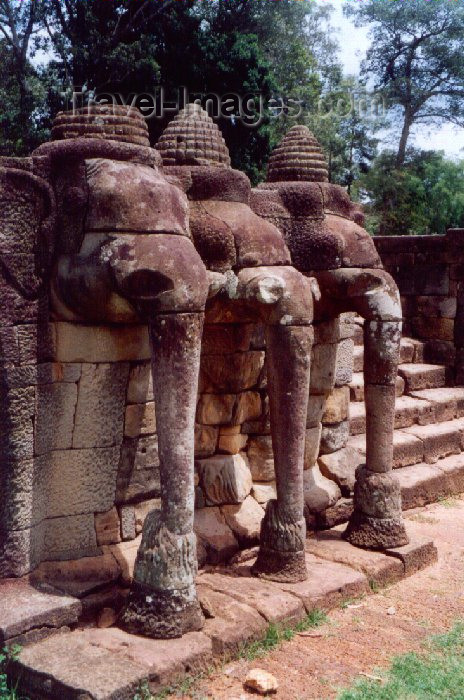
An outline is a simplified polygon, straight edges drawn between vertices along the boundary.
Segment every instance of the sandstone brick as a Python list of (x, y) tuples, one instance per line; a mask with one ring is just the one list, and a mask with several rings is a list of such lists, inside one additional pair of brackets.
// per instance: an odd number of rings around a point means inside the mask
[(160, 490), (158, 439), (156, 434), (144, 437), (124, 440), (121, 450), (118, 468), (116, 491), (116, 503), (158, 495)]
[(456, 316), (456, 297), (446, 296), (418, 296), (416, 299), (417, 316), (427, 316), (440, 317), (452, 319)]
[(134, 540), (133, 540), (109, 546), (109, 550), (116, 560), (121, 572), (121, 580), (123, 584), (130, 585), (132, 581), (136, 557), (141, 541), (141, 534)]
[(306, 429), (305, 434), (304, 464), (304, 469), (310, 469), (316, 462), (319, 453), (322, 430), (322, 425), (319, 423), (318, 425), (312, 428)]
[(124, 435), (128, 437), (133, 438), (143, 435), (150, 435), (156, 433), (156, 425), (155, 406), (154, 402), (149, 402), (144, 404), (132, 404), (127, 406), (125, 410)]
[(335, 375), (335, 384), (338, 386), (343, 386), (351, 381), (353, 370), (353, 361), (354, 341), (350, 338), (342, 340), (337, 344)]
[(241, 454), (233, 455), (219, 455), (196, 461), (196, 468), (200, 478), (200, 485), (205, 495), (206, 501), (209, 505), (237, 504), (242, 502), (249, 495), (252, 485), (251, 471)]
[(42, 526), (43, 536), (42, 534), (41, 560), (72, 559), (89, 556), (94, 556), (100, 552), (97, 546), (94, 524), (94, 516), (92, 512), (80, 515), (54, 518), (43, 521)]
[(253, 480), (260, 481), (272, 481), (275, 479), (274, 462), (272, 447), (272, 441), (270, 436), (257, 436), (249, 439), (247, 456), (248, 455), (249, 464)]
[(257, 392), (248, 391), (246, 392), (242, 392), (238, 394), (236, 403), (234, 408), (233, 421), (236, 425), (249, 421), (259, 420), (262, 414), (263, 407), (262, 406), (261, 395)]
[(195, 426), (195, 456), (198, 458), (202, 458), (210, 456), (215, 453), (218, 440), (218, 428), (213, 426), (209, 426), (197, 424)]
[(254, 482), (252, 489), (252, 494), (256, 501), (261, 505), (265, 506), (269, 500), (275, 499), (277, 496), (276, 490), (276, 486), (275, 482), (263, 482), (265, 483)]
[(110, 326), (94, 326), (62, 322), (54, 322), (53, 326), (56, 338), (56, 360), (63, 362), (77, 362), (100, 363), (151, 360), (151, 355), (148, 337), (148, 330), (146, 325)]
[(348, 495), (353, 491), (355, 480), (355, 470), (363, 460), (361, 454), (355, 449), (347, 446), (333, 453), (319, 456), (318, 463), (321, 472), (324, 476), (336, 482), (341, 490), (343, 495)]
[(329, 394), (335, 386), (335, 371), (337, 355), (337, 350), (338, 344), (334, 343), (328, 343), (326, 344), (314, 345), (312, 351), (310, 385), (310, 394)]
[(227, 424), (231, 422), (236, 398), (236, 394), (202, 394), (199, 399), (197, 406), (196, 420), (199, 424), (210, 425), (214, 425)]
[(221, 511), (224, 516), (227, 523), (235, 535), (241, 546), (258, 543), (259, 539), (261, 523), (264, 514), (264, 510), (252, 496), (248, 496), (240, 505), (230, 505), (222, 506)]
[(317, 464), (316, 464), (309, 469), (304, 471), (303, 482), (305, 506), (312, 514), (321, 512), (334, 505), (341, 496), (340, 490), (336, 483), (322, 475)]
[(410, 320), (414, 335), (422, 339), (437, 339), (445, 341), (453, 341), (454, 335), (454, 320), (449, 318), (436, 317), (432, 316), (418, 316)]
[(19, 346), (19, 359), (21, 364), (32, 364), (54, 360), (56, 351), (56, 336), (54, 324), (30, 324), (26, 325), (17, 326), (17, 334)]
[(123, 433), (125, 398), (129, 367), (128, 363), (113, 363), (97, 365), (84, 364), (82, 368), (82, 374), (79, 386), (73, 441), (73, 448), (103, 447), (120, 444), (122, 440)]
[(462, 438), (462, 419), (441, 423), (422, 426), (414, 426), (404, 429), (404, 433), (410, 434), (420, 439), (423, 445), (424, 455), (424, 461), (429, 464), (437, 462), (440, 458), (445, 457), (451, 454), (459, 454), (461, 450)]
[(252, 336), (254, 328), (253, 324), (205, 324), (202, 340), (202, 354), (206, 355), (211, 354), (215, 355), (222, 354), (229, 354), (237, 352), (245, 352), (249, 350)]
[(151, 367), (151, 362), (146, 362), (144, 363), (138, 364), (131, 368), (129, 378), (127, 389), (127, 404), (144, 403), (153, 401), (153, 385)]
[(218, 451), (224, 453), (232, 455), (236, 455), (246, 447), (247, 441), (247, 436), (242, 434), (238, 434), (236, 435), (220, 435), (218, 443)]
[(197, 536), (203, 543), (206, 549), (207, 557), (208, 562), (214, 564), (227, 561), (238, 549), (238, 543), (231, 529), (227, 524), (224, 517), (218, 507), (209, 507), (195, 511), (194, 529)]
[(422, 389), (435, 388), (443, 387), (445, 384), (446, 376), (445, 367), (441, 366), (415, 363), (417, 364), (412, 364), (400, 365), (397, 370), (403, 377), (406, 383), (406, 387), (409, 392)]
[(315, 427), (321, 423), (325, 405), (326, 399), (326, 395), (310, 395), (308, 399), (308, 403), (307, 418), (306, 427), (311, 428)]
[(322, 419), (323, 424), (330, 424), (339, 423), (347, 419), (348, 413), (350, 392), (348, 386), (336, 387), (330, 395), (327, 398)]
[(136, 519), (134, 506), (130, 505), (123, 506), (119, 509), (119, 513), (121, 533), (121, 539), (124, 541), (135, 539), (136, 535)]
[(449, 495), (450, 496), (449, 483), (444, 474), (436, 465), (430, 465), (422, 463), (401, 468), (397, 473), (401, 488), (402, 502), (403, 510), (419, 507), (438, 500)]
[(120, 569), (115, 559), (107, 549), (102, 555), (63, 561), (52, 561), (42, 562), (38, 568), (32, 573), (30, 580), (35, 584), (46, 584), (51, 585), (61, 592), (81, 598), (102, 587), (116, 582), (120, 575)]
[(120, 526), (120, 521), (117, 509), (114, 507), (107, 512), (95, 514), (95, 527), (98, 546), (120, 543), (121, 539)]
[(153, 510), (159, 510), (161, 507), (161, 501), (158, 497), (157, 499), (151, 499), (138, 503), (133, 506), (134, 510), (135, 520), (135, 529), (137, 535), (141, 533), (145, 519), (149, 512)]
[(336, 451), (346, 446), (349, 435), (349, 421), (344, 421), (337, 424), (325, 426), (322, 426), (322, 430), (320, 448), (320, 454), (327, 454)]
[(15, 364), (19, 363), (20, 356), (19, 351), (19, 344), (18, 331), (17, 327), (9, 326), (0, 327), (0, 346), (2, 350), (0, 357), (0, 364)]
[(58, 383), (60, 384), (45, 384), (37, 388), (36, 399), (34, 441), (34, 450), (36, 454), (43, 454), (52, 450), (61, 450), (70, 449), (72, 445), (74, 425), (74, 417), (77, 400), (77, 386), (73, 384)]
[(264, 365), (264, 352), (260, 351), (248, 351), (250, 352), (235, 353), (225, 356), (217, 355), (209, 355), (202, 358), (199, 389), (200, 393), (208, 391), (218, 391), (228, 393), (237, 393), (255, 387), (258, 383), (259, 378)]

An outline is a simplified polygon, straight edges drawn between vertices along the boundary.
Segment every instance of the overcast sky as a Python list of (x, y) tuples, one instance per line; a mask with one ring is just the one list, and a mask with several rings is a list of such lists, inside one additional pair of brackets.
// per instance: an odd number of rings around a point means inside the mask
[[(369, 45), (368, 32), (366, 28), (357, 28), (343, 15), (342, 8), (349, 0), (321, 0), (321, 2), (327, 2), (333, 5), (334, 9), (332, 23), (338, 30), (338, 38), (340, 49), (340, 56), (346, 74), (358, 74), (360, 63)], [(440, 127), (436, 127), (431, 131), (420, 127), (420, 133), (414, 133), (412, 141), (416, 146), (426, 149), (444, 150), (449, 157), (464, 158), (464, 129), (455, 127), (449, 123)]]

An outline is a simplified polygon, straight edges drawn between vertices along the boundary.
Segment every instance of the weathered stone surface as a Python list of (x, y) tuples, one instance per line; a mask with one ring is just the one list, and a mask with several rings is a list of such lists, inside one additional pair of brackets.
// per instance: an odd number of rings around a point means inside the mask
[[(23, 692), (48, 700), (62, 695), (65, 688), (66, 697), (75, 699), (87, 697), (97, 700), (110, 700), (117, 697), (123, 700), (132, 700), (142, 685), (150, 680), (150, 686), (153, 691), (176, 680), (189, 669), (195, 672), (201, 671), (212, 656), (212, 647), (210, 639), (202, 633), (189, 633), (179, 639), (166, 641), (149, 639), (130, 635), (113, 626), (108, 629), (95, 629), (79, 630), (63, 635), (59, 635), (24, 649), (14, 671), (21, 680)], [(62, 655), (66, 648), (66, 657)]]
[(215, 453), (218, 440), (218, 429), (215, 427), (196, 424), (195, 427), (195, 457), (200, 458), (209, 457)]
[(304, 471), (303, 483), (304, 487), (304, 502), (310, 513), (318, 513), (334, 505), (341, 496), (340, 490), (336, 483), (322, 475), (317, 464), (309, 469)]
[(275, 479), (274, 464), (274, 460), (272, 448), (272, 441), (270, 436), (257, 436), (250, 439), (248, 445), (248, 456), (249, 464), (253, 480), (260, 481), (272, 481)]
[(251, 490), (252, 480), (250, 469), (242, 456), (238, 455), (219, 455), (202, 460), (197, 460), (196, 467), (200, 480), (200, 485), (205, 495), (207, 503), (212, 505), (238, 504), (245, 500)]
[(335, 424), (346, 420), (348, 416), (349, 402), (349, 398), (350, 394), (348, 385), (341, 387), (336, 387), (326, 400), (322, 421), (325, 424)]
[(76, 623), (81, 612), (81, 603), (74, 598), (62, 594), (54, 588), (44, 583), (39, 583), (33, 586), (25, 579), (5, 579), (0, 581), (0, 642), (2, 643), (36, 628), (47, 627), (51, 630), (66, 625)]
[(213, 425), (229, 424), (232, 420), (232, 416), (236, 399), (236, 394), (202, 394), (198, 402), (196, 418), (198, 424)]
[(34, 444), (35, 454), (43, 454), (52, 450), (72, 448), (74, 421), (77, 397), (77, 388), (75, 384), (67, 383), (57, 383), (38, 386), (36, 393)]
[(95, 526), (97, 541), (97, 545), (106, 545), (118, 543), (121, 541), (121, 532), (120, 521), (117, 509), (114, 507), (107, 512), (95, 514)]
[(387, 549), (385, 552), (389, 556), (398, 558), (404, 566), (404, 574), (408, 576), (413, 574), (438, 561), (438, 553), (433, 541), (412, 535), (407, 525), (408, 535), (411, 538), (409, 544), (396, 548)]
[(221, 511), (224, 516), (227, 523), (234, 533), (241, 546), (245, 546), (253, 544), (259, 541), (261, 522), (264, 515), (264, 510), (252, 496), (248, 496), (240, 505), (230, 505), (222, 506)]
[(264, 635), (267, 625), (266, 621), (258, 612), (248, 605), (239, 602), (228, 596), (200, 584), (197, 588), (197, 594), (203, 609), (207, 612), (207, 620), (202, 632), (212, 639), (213, 655), (220, 656), (237, 652), (244, 643), (253, 641)]
[[(347, 598), (352, 598), (364, 594), (369, 588), (366, 576), (350, 566), (319, 557), (313, 556), (308, 549), (305, 555), (308, 576), (305, 581), (291, 584), (280, 584), (282, 589), (300, 598), (305, 608), (308, 613), (315, 609), (327, 610), (332, 608)], [(313, 542), (312, 538), (308, 538), (307, 542)]]
[(315, 427), (321, 423), (326, 401), (326, 395), (310, 395), (308, 399), (308, 407), (306, 427), (311, 428)]
[(403, 433), (412, 435), (421, 440), (423, 446), (424, 462), (431, 464), (437, 462), (440, 458), (445, 457), (451, 454), (458, 454), (461, 452), (462, 438), (462, 432), (464, 425), (462, 418), (454, 420), (436, 424), (420, 426), (414, 426), (404, 429)]
[(254, 482), (252, 489), (252, 494), (256, 501), (264, 506), (268, 501), (276, 498), (276, 486), (275, 482), (262, 483)]
[(202, 340), (202, 354), (206, 355), (211, 354), (215, 355), (222, 354), (229, 354), (237, 352), (245, 352), (249, 350), (252, 336), (255, 328), (253, 324), (205, 324)]
[(357, 467), (361, 462), (363, 458), (359, 452), (353, 448), (348, 446), (333, 453), (319, 456), (318, 463), (322, 475), (336, 482), (340, 488), (343, 495), (349, 495), (353, 490), (355, 479), (355, 471)]
[(312, 349), (311, 369), (310, 386), (311, 386), (310, 393), (313, 394), (328, 395), (333, 389), (335, 385), (335, 372), (338, 343), (328, 343), (326, 344), (314, 345)]
[(64, 517), (57, 517), (45, 520), (38, 530), (42, 529), (41, 560), (73, 559), (81, 557), (97, 555), (100, 551), (97, 545), (94, 524), (94, 513)]
[(124, 541), (135, 539), (136, 535), (136, 519), (134, 506), (122, 506), (119, 510), (120, 521), (121, 535), (121, 539)]
[(364, 574), (368, 580), (381, 585), (389, 584), (402, 578), (404, 570), (400, 561), (383, 553), (370, 551), (354, 547), (342, 539), (341, 531), (334, 530), (327, 532), (320, 532), (306, 541), (306, 550), (320, 558), (346, 565)]
[(146, 325), (136, 326), (132, 325), (124, 326), (94, 326), (62, 322), (56, 322), (52, 324), (56, 338), (56, 360), (62, 362), (81, 362), (98, 363), (121, 362), (147, 360), (151, 360), (147, 329)]
[(346, 445), (349, 435), (349, 421), (344, 421), (337, 424), (326, 426), (322, 426), (322, 430), (320, 446), (320, 454), (326, 454), (334, 452), (341, 449)]
[(112, 608), (108, 607), (104, 607), (100, 612), (97, 619), (97, 627), (100, 629), (104, 629), (108, 628), (112, 626), (116, 623), (117, 619), (117, 615), (116, 611)]
[(435, 388), (443, 387), (445, 385), (446, 377), (445, 367), (441, 366), (415, 363), (417, 364), (398, 365), (398, 371), (405, 380), (408, 391), (414, 391), (422, 389)]
[(322, 426), (320, 423), (317, 426), (306, 429), (305, 434), (304, 468), (306, 470), (311, 468), (316, 462), (319, 453), (322, 431)]
[(260, 351), (248, 351), (250, 352), (234, 353), (226, 357), (219, 355), (203, 356), (200, 372), (200, 378), (199, 389), (200, 393), (208, 391), (218, 391), (228, 393), (237, 393), (255, 387), (258, 383), (259, 377), (264, 365), (264, 353)]
[(121, 450), (117, 476), (116, 497), (116, 502), (121, 503), (136, 499), (158, 495), (160, 491), (159, 457), (158, 450), (158, 439), (156, 434), (144, 437), (124, 440)]
[(141, 542), (141, 535), (134, 540), (110, 546), (109, 550), (117, 562), (121, 572), (121, 579), (123, 584), (130, 585), (132, 581), (134, 568), (138, 550)]
[(154, 402), (150, 402), (143, 404), (136, 404), (128, 405), (125, 412), (124, 435), (133, 438), (143, 435), (148, 435), (156, 433), (156, 427), (155, 406)]
[(255, 609), (269, 622), (297, 622), (304, 616), (304, 609), (301, 601), (294, 595), (284, 592), (280, 585), (250, 576), (250, 564), (244, 564), (236, 568), (238, 576), (231, 576), (219, 571), (212, 573), (201, 572), (197, 580), (199, 585), (202, 585), (229, 596), (240, 602), (251, 606)]
[(145, 403), (153, 401), (153, 385), (151, 367), (151, 362), (145, 362), (131, 367), (127, 389), (127, 403), (130, 404)]
[(128, 363), (114, 363), (94, 365), (84, 363), (80, 380), (73, 438), (73, 448), (104, 447), (120, 444), (122, 440), (125, 398), (129, 367)]
[(343, 386), (351, 381), (353, 370), (353, 360), (354, 342), (350, 337), (346, 339), (342, 340), (337, 344), (335, 375), (335, 382), (336, 386)]
[(220, 434), (218, 442), (218, 451), (224, 453), (232, 455), (236, 455), (240, 452), (245, 449), (247, 442), (247, 435), (241, 434), (230, 435), (226, 435)]
[[(447, 479), (443, 471), (436, 465), (430, 465), (422, 463), (405, 467), (397, 471), (397, 476), (400, 483), (402, 499), (402, 506), (404, 510), (419, 507), (436, 501), (448, 496), (454, 492), (452, 487), (453, 482)], [(459, 455), (453, 458), (458, 459)]]
[(137, 536), (142, 530), (144, 521), (148, 513), (154, 510), (159, 510), (161, 506), (161, 499), (151, 499), (136, 504), (134, 505), (135, 521), (135, 527)]
[[(119, 448), (101, 448), (103, 449), (61, 450), (36, 458), (36, 468), (42, 476), (42, 496), (46, 505), (46, 511), (48, 518), (85, 513), (103, 512), (112, 507), (114, 501)], [(38, 499), (38, 492), (34, 495)]]
[(244, 684), (245, 688), (261, 695), (266, 695), (277, 692), (278, 688), (278, 683), (276, 678), (270, 673), (261, 669), (256, 668), (249, 671), (246, 677)]
[(209, 563), (215, 564), (226, 561), (238, 550), (238, 546), (237, 541), (231, 529), (227, 524), (225, 518), (217, 507), (209, 507), (195, 511), (194, 530), (197, 536), (203, 543), (206, 549), (207, 559)]
[(246, 421), (253, 421), (257, 420), (261, 417), (263, 408), (262, 406), (261, 395), (257, 392), (248, 391), (246, 392), (242, 392), (238, 394), (236, 404), (234, 409), (233, 422), (238, 425), (243, 423)]
[(86, 597), (90, 593), (116, 581), (119, 577), (121, 572), (116, 560), (109, 551), (105, 550), (102, 555), (97, 556), (65, 561), (43, 562), (33, 573), (30, 580), (35, 584), (47, 584), (64, 593), (80, 598)]

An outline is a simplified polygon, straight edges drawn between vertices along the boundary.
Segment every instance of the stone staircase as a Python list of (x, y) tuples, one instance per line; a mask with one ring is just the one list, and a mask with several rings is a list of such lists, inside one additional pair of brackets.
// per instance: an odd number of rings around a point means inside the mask
[[(444, 365), (429, 364), (423, 363), (423, 342), (410, 338), (403, 338), (401, 342), (400, 362), (396, 387), (394, 446), (394, 468), (401, 484), (404, 510), (427, 504), (464, 491), (464, 387), (452, 387), (448, 371)], [(366, 420), (364, 402), (362, 319), (355, 319), (354, 373), (350, 385), (350, 437), (347, 445), (359, 451), (362, 461), (365, 454), (365, 432)]]

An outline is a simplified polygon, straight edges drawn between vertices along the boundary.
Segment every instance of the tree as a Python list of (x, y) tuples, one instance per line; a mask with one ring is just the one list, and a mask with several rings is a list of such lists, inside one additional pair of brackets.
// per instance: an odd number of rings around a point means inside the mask
[(420, 234), (444, 234), (448, 227), (464, 227), (464, 161), (456, 162), (446, 159), (443, 152), (425, 151), (409, 148), (406, 153), (405, 163), (401, 169), (396, 168), (396, 154), (391, 151), (384, 152), (376, 159), (372, 168), (361, 180), (360, 187), (367, 204), (368, 221), (371, 232), (383, 235)]
[(396, 158), (396, 168), (404, 164), (411, 128), (421, 124), (435, 124), (446, 121), (464, 126), (464, 7), (462, 3), (443, 0), (424, 1), (420, 0), (391, 0), (387, 3), (376, 0), (364, 0), (358, 3), (351, 3), (345, 7), (345, 14), (353, 19), (356, 25), (371, 25), (371, 45), (362, 66), (363, 75), (374, 79), (376, 89), (382, 90), (394, 106), (401, 111), (401, 133)]

